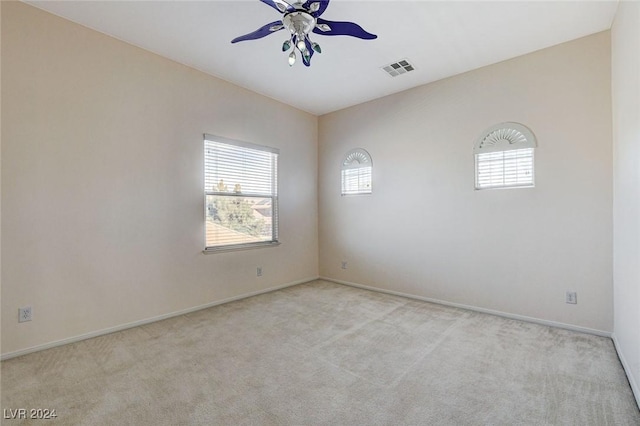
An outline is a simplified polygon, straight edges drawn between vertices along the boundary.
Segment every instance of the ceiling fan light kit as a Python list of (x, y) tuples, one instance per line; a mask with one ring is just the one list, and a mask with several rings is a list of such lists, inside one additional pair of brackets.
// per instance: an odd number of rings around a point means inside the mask
[(285, 40), (282, 46), (283, 53), (291, 50), (288, 59), (289, 65), (293, 66), (297, 60), (296, 49), (301, 56), (305, 66), (310, 66), (310, 62), (314, 52), (321, 54), (322, 50), (319, 44), (310, 40), (309, 36), (311, 32), (321, 35), (345, 35), (367, 40), (375, 39), (377, 36), (366, 31), (353, 22), (346, 22), (330, 21), (319, 18), (328, 6), (330, 0), (308, 0), (304, 2), (299, 0), (292, 4), (282, 0), (259, 0), (283, 14), (282, 20), (269, 23), (255, 31), (233, 39), (232, 44), (242, 41), (259, 39), (286, 28), (291, 34), (289, 39)]

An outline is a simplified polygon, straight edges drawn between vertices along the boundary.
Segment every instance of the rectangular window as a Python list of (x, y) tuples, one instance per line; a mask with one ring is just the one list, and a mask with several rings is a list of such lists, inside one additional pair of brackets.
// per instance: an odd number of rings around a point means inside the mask
[(371, 185), (372, 175), (370, 166), (364, 166), (366, 167), (351, 168), (342, 170), (342, 195), (369, 194), (371, 193)]
[(476, 172), (476, 189), (501, 188), (526, 187), (534, 187), (534, 148), (519, 149), (475, 154)]
[(278, 204), (277, 191), (278, 149), (271, 148), (209, 135), (205, 135), (204, 146), (205, 191), (206, 249), (211, 251), (233, 249), (270, 245), (278, 242)]

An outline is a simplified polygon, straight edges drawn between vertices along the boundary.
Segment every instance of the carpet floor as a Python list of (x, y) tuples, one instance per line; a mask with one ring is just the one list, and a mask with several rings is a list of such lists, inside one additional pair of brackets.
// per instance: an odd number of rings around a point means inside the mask
[[(79, 425), (635, 425), (640, 425), (640, 413), (610, 339), (348, 287), (324, 281), (315, 281), (131, 329), (3, 361), (1, 367), (2, 407), (6, 418), (9, 409), (30, 408), (56, 409), (57, 418), (44, 424)], [(4, 420), (2, 424), (43, 424), (37, 420)]]

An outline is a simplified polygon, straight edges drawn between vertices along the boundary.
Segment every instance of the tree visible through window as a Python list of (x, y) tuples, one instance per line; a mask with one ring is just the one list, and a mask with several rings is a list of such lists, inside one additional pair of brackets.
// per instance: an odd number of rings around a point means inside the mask
[(278, 239), (277, 208), (277, 169), (278, 153), (277, 149), (240, 142), (209, 135), (205, 135), (204, 147), (206, 224), (206, 250), (237, 248), (277, 243)]

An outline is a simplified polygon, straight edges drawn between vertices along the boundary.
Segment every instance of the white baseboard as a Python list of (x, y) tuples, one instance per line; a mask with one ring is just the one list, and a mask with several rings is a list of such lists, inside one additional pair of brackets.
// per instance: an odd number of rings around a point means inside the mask
[(400, 292), (385, 289), (321, 276), (320, 279), (336, 283), (364, 289), (393, 295), (444, 305), (507, 318), (559, 328), (605, 337), (611, 338), (611, 332), (588, 328), (547, 320), (499, 311), (468, 305), (462, 304)]
[(312, 281), (319, 279), (318, 275), (300, 280), (232, 297), (189, 308), (150, 318), (132, 322), (88, 333), (20, 350), (0, 355), (0, 360), (5, 360), (40, 351), (96, 337), (159, 321), (227, 303), (274, 291)]
[(612, 339), (619, 358), (627, 377), (638, 406), (640, 410), (640, 389), (632, 373), (632, 371), (620, 347), (614, 331), (612, 335)]

